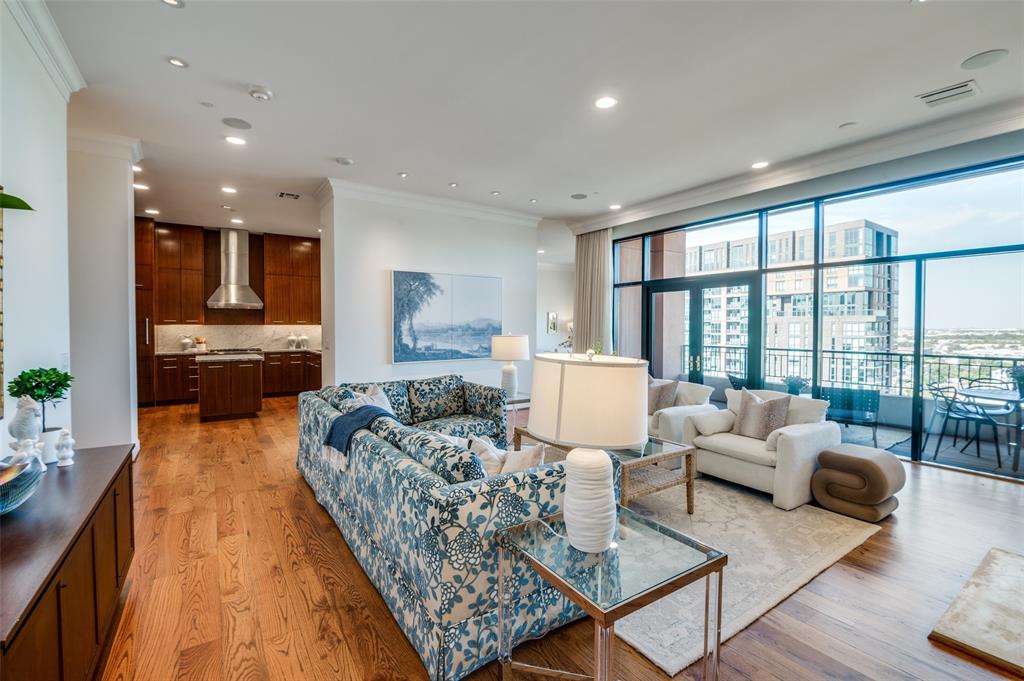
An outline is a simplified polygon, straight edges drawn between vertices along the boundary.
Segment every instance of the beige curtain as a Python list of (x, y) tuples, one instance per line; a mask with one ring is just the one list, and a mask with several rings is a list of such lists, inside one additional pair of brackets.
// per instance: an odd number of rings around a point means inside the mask
[(605, 229), (580, 235), (576, 238), (576, 251), (573, 352), (583, 352), (592, 348), (601, 348), (602, 354), (611, 354), (612, 347), (612, 229)]

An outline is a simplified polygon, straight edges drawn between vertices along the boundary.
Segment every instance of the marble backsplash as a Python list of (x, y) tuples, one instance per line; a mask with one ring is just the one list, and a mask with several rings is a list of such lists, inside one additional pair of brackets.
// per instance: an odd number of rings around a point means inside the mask
[(304, 334), (309, 337), (309, 349), (321, 349), (321, 326), (317, 325), (156, 325), (156, 353), (180, 352), (181, 348), (179, 340), (182, 336), (205, 336), (207, 340), (207, 347), (211, 350), (226, 348), (259, 348), (265, 350), (288, 350), (288, 335), (293, 334), (299, 336)]

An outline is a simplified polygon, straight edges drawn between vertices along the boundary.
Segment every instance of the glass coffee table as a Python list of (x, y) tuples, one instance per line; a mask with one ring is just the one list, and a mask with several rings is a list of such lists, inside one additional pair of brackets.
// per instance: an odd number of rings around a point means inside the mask
[[(498, 593), (499, 658), (503, 681), (509, 681), (516, 670), (565, 679), (590, 679), (609, 681), (614, 680), (614, 623), (629, 614), (701, 579), (705, 587), (703, 680), (718, 679), (723, 572), (728, 560), (728, 555), (692, 538), (620, 506), (618, 510), (618, 525), (612, 547), (601, 553), (586, 553), (573, 548), (565, 537), (565, 528), (560, 515), (533, 521), (507, 529), (499, 534)], [(549, 583), (594, 619), (595, 630), (594, 675), (588, 675), (540, 667), (513, 660), (506, 609), (511, 598), (507, 591), (509, 552), (518, 552)]]

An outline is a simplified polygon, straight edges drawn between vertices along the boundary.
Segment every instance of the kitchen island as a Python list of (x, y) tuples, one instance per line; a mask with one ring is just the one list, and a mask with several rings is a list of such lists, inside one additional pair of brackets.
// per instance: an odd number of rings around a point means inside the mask
[(239, 353), (237, 354), (212, 354), (195, 357), (199, 371), (199, 409), (200, 419), (221, 418), (234, 418), (256, 414), (262, 409), (262, 369), (263, 355), (255, 353)]

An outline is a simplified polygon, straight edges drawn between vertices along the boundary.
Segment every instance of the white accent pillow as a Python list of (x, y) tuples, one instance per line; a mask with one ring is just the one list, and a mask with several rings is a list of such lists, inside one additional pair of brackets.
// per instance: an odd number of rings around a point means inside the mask
[(735, 415), (730, 410), (718, 410), (716, 411), (690, 415), (689, 418), (694, 426), (701, 435), (708, 436), (720, 433), (732, 431), (735, 419)]
[(519, 451), (507, 451), (506, 458), (500, 473), (512, 473), (524, 470), (538, 466), (544, 463), (544, 444), (522, 446)]
[(675, 402), (675, 406), (700, 405), (709, 403), (709, 399), (714, 390), (711, 386), (686, 382), (679, 382)]
[[(371, 404), (382, 408), (392, 414), (394, 414), (394, 410), (386, 394), (379, 385), (371, 384), (365, 394)], [(361, 393), (356, 393), (357, 397)]]
[[(786, 419), (786, 425), (824, 422), (829, 404), (828, 400), (823, 400), (800, 396), (790, 396), (790, 406)], [(727, 405), (728, 409), (735, 413), (739, 412), (742, 391), (726, 389)], [(786, 397), (788, 393), (771, 390), (758, 390), (748, 391), (763, 400), (769, 400)]]
[(473, 453), (477, 455), (483, 465), (486, 475), (490, 476), (501, 473), (507, 454), (505, 450), (497, 448), (487, 435), (479, 437), (475, 437), (470, 440), (468, 449)]

